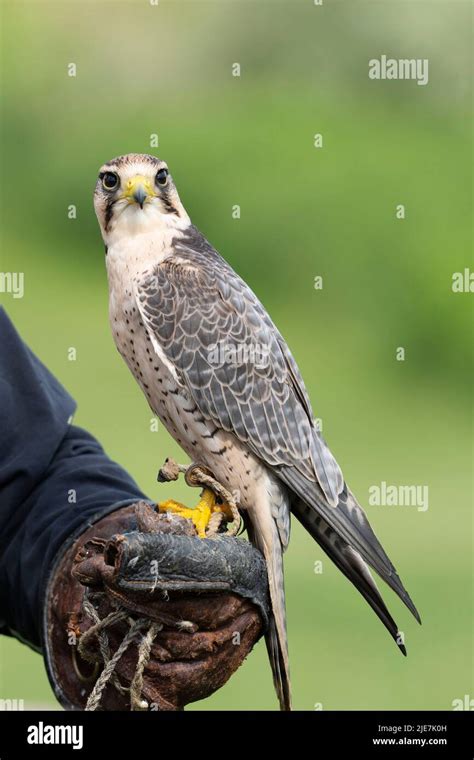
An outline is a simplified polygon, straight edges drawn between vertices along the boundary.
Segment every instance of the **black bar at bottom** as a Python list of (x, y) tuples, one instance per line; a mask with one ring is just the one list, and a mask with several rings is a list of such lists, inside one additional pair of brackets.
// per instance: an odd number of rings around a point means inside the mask
[(247, 740), (254, 750), (259, 739), (267, 757), (269, 752), (281, 752), (284, 744), (299, 754), (303, 751), (319, 758), (338, 756), (345, 752), (360, 752), (362, 757), (444, 757), (473, 760), (473, 712), (328, 712), (296, 712), (288, 713), (266, 712), (102, 713), (29, 711), (12, 711), (0, 712), (0, 760), (16, 760), (20, 757), (109, 757), (139, 760), (150, 753), (177, 752), (189, 752), (191, 757), (203, 754), (221, 755), (231, 748), (238, 752), (247, 753)]

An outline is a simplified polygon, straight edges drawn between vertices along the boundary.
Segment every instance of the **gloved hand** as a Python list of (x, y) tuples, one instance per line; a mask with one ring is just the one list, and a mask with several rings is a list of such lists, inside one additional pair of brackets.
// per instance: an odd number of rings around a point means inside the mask
[(224, 684), (240, 665), (264, 631), (268, 613), (268, 593), (265, 563), (260, 553), (244, 540), (223, 535), (204, 539), (197, 537), (192, 523), (177, 515), (156, 513), (148, 503), (139, 502), (107, 515), (92, 526), (68, 549), (55, 569), (49, 584), (47, 597), (46, 654), (47, 669), (58, 699), (66, 708), (116, 710), (177, 710), (189, 703), (207, 697)]

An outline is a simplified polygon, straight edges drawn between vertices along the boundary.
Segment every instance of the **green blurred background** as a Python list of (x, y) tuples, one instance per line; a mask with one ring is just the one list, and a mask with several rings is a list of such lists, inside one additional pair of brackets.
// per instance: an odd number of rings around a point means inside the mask
[[(125, 465), (151, 497), (193, 500), (182, 486), (158, 486), (154, 476), (166, 455), (181, 456), (165, 430), (150, 432), (150, 410), (114, 347), (108, 327), (104, 254), (92, 206), (92, 193), (98, 168), (105, 160), (127, 152), (153, 152), (167, 160), (191, 218), (260, 296), (290, 345), (302, 371), (326, 437), (421, 613), (421, 629), (390, 591), (382, 590), (406, 638), (409, 657), (403, 658), (367, 605), (296, 522), (286, 561), (288, 623), (295, 708), (304, 709), (450, 709), (453, 700), (472, 693), (472, 294), (451, 292), (452, 273), (472, 267), (470, 2), (328, 2), (319, 7), (311, 0), (207, 2), (160, 1), (28, 2), (2, 2), (2, 271), (25, 272), (25, 298), (0, 297), (27, 342), (79, 402), (76, 422), (94, 432), (111, 456)], [(24, 698), (26, 707), (55, 705), (40, 657), (18, 642), (0, 639), (0, 698)], [(225, 688), (193, 709), (276, 709), (276, 703), (263, 641)], [(367, 60), (381, 56), (429, 58), (429, 85), (422, 87), (411, 81), (369, 81)], [(379, 482), (429, 485), (429, 508), (368, 506), (368, 488)], [(397, 221), (394, 208), (402, 202), (407, 218)], [(314, 133), (323, 134), (323, 149), (313, 147)], [(398, 346), (406, 348), (405, 362), (395, 361)], [(241, 220), (232, 219), (232, 205), (241, 205)], [(69, 62), (78, 66), (75, 79), (66, 74)], [(159, 149), (150, 148), (150, 135), (159, 134)], [(70, 204), (77, 206), (77, 220), (67, 219)], [(313, 289), (316, 275), (323, 275), (323, 290)], [(323, 574), (314, 574), (314, 562), (323, 559)], [(241, 77), (231, 76), (234, 62), (241, 64)], [(76, 347), (77, 361), (68, 361), (68, 348)]]

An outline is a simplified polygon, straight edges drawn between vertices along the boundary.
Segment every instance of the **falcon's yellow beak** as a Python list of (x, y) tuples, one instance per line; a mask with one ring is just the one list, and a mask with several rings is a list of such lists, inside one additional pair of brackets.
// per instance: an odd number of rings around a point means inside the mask
[(148, 197), (155, 197), (156, 195), (151, 182), (150, 179), (140, 175), (136, 175), (136, 176), (128, 180), (125, 185), (125, 189), (122, 196), (123, 199), (127, 199), (129, 203), (138, 203), (142, 209)]

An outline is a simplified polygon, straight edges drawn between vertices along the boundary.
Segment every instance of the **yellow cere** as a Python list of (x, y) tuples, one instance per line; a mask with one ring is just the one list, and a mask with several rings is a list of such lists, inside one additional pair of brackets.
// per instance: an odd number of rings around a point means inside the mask
[(126, 182), (124, 191), (122, 197), (132, 201), (134, 200), (133, 196), (141, 186), (144, 190), (147, 196), (155, 197), (156, 195), (154, 188), (150, 179), (142, 175), (137, 175)]

